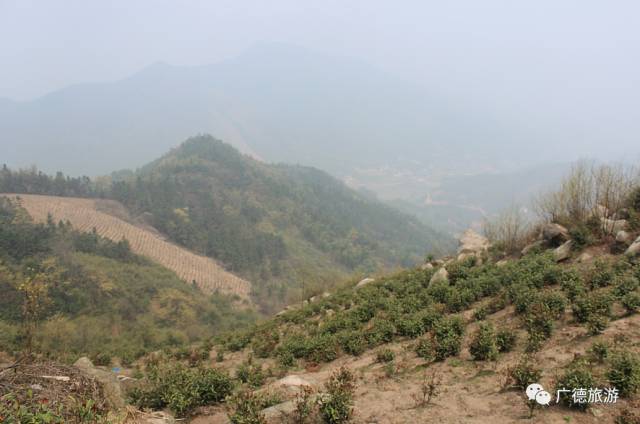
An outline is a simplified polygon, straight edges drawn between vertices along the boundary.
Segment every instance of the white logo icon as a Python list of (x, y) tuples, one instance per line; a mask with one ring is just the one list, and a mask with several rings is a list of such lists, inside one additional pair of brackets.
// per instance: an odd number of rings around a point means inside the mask
[(525, 391), (527, 396), (529, 400), (535, 400), (538, 393), (544, 391), (544, 389), (540, 384), (534, 383), (528, 386)]
[(551, 397), (550, 393), (543, 390), (541, 390), (536, 394), (535, 399), (538, 404), (543, 405), (549, 405), (551, 398)]

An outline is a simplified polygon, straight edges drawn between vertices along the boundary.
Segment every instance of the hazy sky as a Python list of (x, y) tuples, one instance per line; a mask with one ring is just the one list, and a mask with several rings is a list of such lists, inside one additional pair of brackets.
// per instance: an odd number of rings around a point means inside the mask
[(121, 79), (158, 60), (177, 65), (209, 64), (233, 56), (258, 42), (273, 41), (292, 43), (331, 54), (357, 57), (406, 79), (418, 82), (464, 108), (481, 108), (485, 118), (507, 120), (524, 130), (553, 132), (556, 126), (573, 139), (596, 132), (630, 146), (635, 144), (640, 128), (640, 1), (538, 0), (399, 1), (289, 0), (218, 1), (114, 0), (105, 1), (67, 0), (48, 1), (0, 0), (0, 97), (25, 100), (74, 83)]
[(358, 57), (407, 78), (436, 86), (441, 83), (446, 90), (477, 91), (481, 97), (485, 94), (484, 84), (490, 84), (496, 96), (505, 96), (501, 89), (515, 84), (529, 95), (538, 95), (540, 86), (559, 87), (568, 90), (591, 83), (599, 90), (609, 83), (617, 90), (637, 90), (640, 72), (640, 2), (608, 0), (454, 1), (302, 1), (298, 0), (166, 1), (160, 0), (58, 1), (0, 0), (0, 97), (27, 99), (73, 83), (120, 79), (157, 60), (179, 65), (211, 63), (232, 56), (259, 41), (290, 42), (330, 53)]

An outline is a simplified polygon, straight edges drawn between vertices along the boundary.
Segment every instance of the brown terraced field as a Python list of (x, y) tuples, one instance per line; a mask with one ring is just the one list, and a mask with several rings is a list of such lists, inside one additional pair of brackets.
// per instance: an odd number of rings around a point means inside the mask
[[(155, 231), (127, 222), (123, 216), (124, 207), (117, 202), (92, 199), (20, 194), (1, 194), (13, 198), (19, 198), (19, 202), (36, 222), (46, 222), (48, 213), (52, 215), (55, 222), (68, 220), (78, 231), (90, 232), (94, 227), (98, 234), (114, 241), (119, 241), (124, 238), (128, 240), (134, 252), (146, 257), (175, 272), (180, 278), (189, 283), (195, 280), (197, 284), (204, 292), (211, 293), (216, 290), (226, 294), (235, 294), (243, 298), (249, 298), (250, 283), (228, 272), (210, 258), (196, 254), (163, 239), (161, 235)], [(103, 212), (108, 209), (110, 213)]]

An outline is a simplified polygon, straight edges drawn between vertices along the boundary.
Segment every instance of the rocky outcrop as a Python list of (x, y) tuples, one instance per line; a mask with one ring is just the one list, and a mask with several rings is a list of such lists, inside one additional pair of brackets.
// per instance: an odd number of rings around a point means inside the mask
[(628, 248), (625, 252), (626, 255), (631, 256), (638, 256), (640, 253), (640, 237), (638, 237)]
[(621, 230), (616, 233), (616, 239), (615, 239), (617, 243), (626, 244), (630, 242), (631, 240), (631, 235), (627, 231)]
[(369, 278), (369, 277), (361, 280), (361, 281), (357, 283), (356, 288), (360, 288), (375, 281), (375, 279), (373, 278)]
[(432, 284), (440, 282), (448, 282), (449, 280), (448, 276), (448, 272), (445, 267), (441, 267), (431, 278), (429, 284)]
[(543, 225), (541, 233), (541, 237), (544, 241), (553, 246), (558, 246), (564, 243), (570, 239), (569, 231), (564, 227), (556, 223), (548, 223)]
[(103, 387), (104, 394), (106, 399), (113, 408), (119, 409), (125, 407), (125, 401), (119, 381), (116, 375), (112, 372), (100, 369), (95, 367), (89, 358), (83, 357), (74, 362), (74, 366), (84, 374), (97, 380)]
[(267, 424), (279, 424), (283, 423), (288, 422), (289, 418), (295, 410), (296, 406), (294, 400), (290, 400), (285, 402), (272, 406), (261, 411), (262, 414), (265, 419)]
[(571, 255), (572, 248), (573, 244), (573, 241), (569, 240), (564, 243), (553, 251), (553, 255), (556, 262), (560, 262), (565, 260), (569, 258)]
[(626, 230), (628, 226), (628, 222), (624, 219), (616, 220), (604, 218), (601, 218), (601, 224), (603, 231), (607, 234), (616, 234), (621, 231)]
[(543, 247), (545, 243), (544, 240), (537, 240), (529, 244), (522, 249), (521, 253), (523, 256), (533, 251)]
[(480, 254), (487, 251), (490, 247), (490, 243), (488, 239), (471, 229), (469, 229), (464, 232), (459, 241), (460, 244), (457, 253), (460, 254)]

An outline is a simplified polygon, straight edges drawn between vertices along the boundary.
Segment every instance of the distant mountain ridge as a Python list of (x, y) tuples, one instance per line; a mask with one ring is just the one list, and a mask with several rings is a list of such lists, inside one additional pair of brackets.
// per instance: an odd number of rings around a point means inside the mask
[[(28, 102), (0, 102), (0, 133), (7, 144), (14, 146), (1, 159), (12, 167), (35, 165), (49, 172), (62, 169), (71, 174), (95, 175), (121, 168), (137, 168), (150, 156), (159, 155), (194, 133), (214, 134), (253, 156), (268, 160), (317, 166), (339, 176), (362, 164), (386, 163), (400, 156), (415, 159), (463, 166), (474, 163), (473, 156), (496, 150), (494, 139), (505, 132), (494, 123), (489, 126), (479, 117), (461, 115), (443, 100), (419, 86), (400, 80), (360, 61), (329, 56), (292, 46), (277, 44), (263, 44), (250, 49), (236, 58), (215, 65), (184, 67), (156, 63), (125, 79), (116, 82), (73, 85)], [(502, 144), (499, 149), (509, 149), (509, 144)]]

